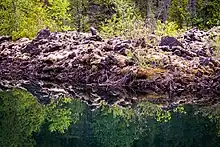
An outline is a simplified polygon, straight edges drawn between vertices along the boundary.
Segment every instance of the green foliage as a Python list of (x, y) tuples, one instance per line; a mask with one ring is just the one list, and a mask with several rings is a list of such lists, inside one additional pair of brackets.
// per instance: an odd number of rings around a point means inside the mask
[[(42, 105), (37, 102), (36, 98), (31, 95), (23, 90), (19, 89), (14, 89), (10, 91), (1, 91), (0, 94), (0, 146), (34, 146), (34, 141), (31, 135), (40, 131), (40, 127), (44, 124), (48, 124), (49, 131), (52, 132), (64, 133), (65, 129), (66, 131), (72, 122), (72, 124), (77, 123), (82, 113), (77, 105), (78, 103), (68, 98), (60, 98), (52, 102), (48, 105)], [(71, 105), (71, 107), (68, 106)]]
[(173, 22), (177, 23), (175, 25), (175, 29), (179, 28), (178, 27), (182, 28), (187, 23), (189, 23), (190, 19), (190, 14), (188, 10), (188, 7), (189, 3), (188, 5), (189, 0), (180, 0), (182, 1), (176, 0), (172, 0), (171, 3), (171, 5), (169, 9), (169, 16), (168, 20), (172, 22)]
[(217, 27), (213, 27), (210, 31), (210, 35), (211, 33), (209, 40), (210, 43), (213, 49), (216, 56), (216, 57), (220, 57), (220, 27), (219, 26)]
[(127, 35), (134, 29), (136, 25), (142, 25), (137, 23), (139, 23), (141, 19), (140, 15), (136, 9), (134, 6), (133, 8), (134, 2), (127, 0), (112, 0), (114, 1), (110, 1), (117, 7), (115, 8), (116, 14), (113, 15), (111, 19), (109, 19), (102, 23), (102, 24), (100, 27), (101, 32), (103, 36), (107, 37), (110, 36), (119, 36), (117, 35), (123, 36)]
[(220, 35), (216, 37), (212, 44), (214, 48), (214, 51), (217, 57), (220, 57)]
[(108, 105), (103, 105), (100, 110), (97, 110), (93, 119), (93, 123), (92, 127), (94, 131), (94, 134), (100, 144), (100, 146), (120, 146), (118, 147), (127, 146), (132, 146), (135, 140), (139, 139), (142, 135), (148, 131), (149, 131), (149, 126), (150, 122), (158, 120), (159, 121), (165, 121), (165, 119), (169, 119), (167, 113), (162, 111), (162, 110), (159, 106), (152, 104), (148, 102), (140, 102), (136, 107), (132, 108), (124, 108), (114, 105), (112, 107), (106, 106)]
[[(71, 110), (68, 108), (64, 106), (69, 103), (70, 103), (71, 100), (67, 98), (61, 98), (54, 100), (47, 108), (48, 113), (47, 114), (47, 118), (46, 118), (49, 123), (49, 130), (52, 132), (57, 131), (63, 133), (64, 133), (64, 131), (68, 129), (73, 120), (75, 122), (77, 121), (77, 116), (76, 118), (74, 117), (72, 121), (71, 117)], [(74, 120), (75, 118), (76, 120)]]
[(136, 108), (136, 110), (140, 119), (145, 119), (147, 117), (156, 118), (157, 114), (161, 111), (161, 108), (158, 106), (154, 104), (152, 104), (148, 102), (142, 102), (138, 104)]
[(89, 146), (111, 146), (126, 147), (153, 146), (162, 146), (167, 147), (172, 146), (176, 147), (183, 146), (202, 146), (211, 147), (220, 144), (218, 135), (220, 128), (219, 105), (200, 109), (198, 107), (187, 105), (183, 107), (178, 107), (172, 110), (164, 111), (160, 106), (146, 102), (142, 102), (132, 108), (124, 108), (116, 105), (110, 106), (103, 104), (99, 110), (92, 111), (79, 101), (66, 98), (53, 100), (51, 104), (47, 105), (42, 105), (38, 103), (34, 97), (23, 90), (18, 89), (14, 89), (10, 91), (0, 92), (0, 146), (34, 146), (36, 139), (36, 146), (42, 147), (47, 146), (80, 146), (84, 147)]
[(174, 22), (169, 22), (163, 23), (160, 21), (158, 21), (157, 24), (156, 29), (155, 31), (156, 35), (161, 36), (174, 36), (174, 37), (179, 35), (180, 34), (184, 32), (184, 30), (183, 29), (179, 29), (179, 26)]
[[(74, 29), (81, 31), (88, 31), (89, 27), (92, 25), (99, 29), (101, 33), (104, 37), (115, 36), (119, 35), (126, 38), (134, 38), (139, 36), (143, 37), (154, 30), (156, 22), (161, 16), (163, 12), (163, 7), (160, 6), (158, 1), (152, 0), (93, 0), (89, 1), (85, 0), (48, 0), (48, 4), (44, 1), (20, 0), (5, 0), (0, 2), (0, 35), (12, 35), (13, 39), (24, 37), (33, 38), (40, 29), (48, 26), (53, 31), (60, 31)], [(192, 17), (189, 12), (189, 0), (172, 0), (169, 8), (168, 17), (168, 22), (163, 25), (159, 22), (156, 30), (159, 31), (159, 35), (164, 34), (174, 36), (178, 33), (174, 31), (180, 28), (184, 28), (192, 25), (201, 27), (202, 28), (211, 28), (209, 27), (220, 25), (220, 4), (218, 0), (209, 0), (205, 3), (201, 0), (197, 0), (196, 9), (196, 15)], [(103, 14), (98, 13), (99, 11)]]
[(205, 116), (204, 118), (201, 114), (197, 114), (193, 113), (199, 108), (193, 107), (195, 106), (186, 105), (184, 108), (185, 113), (178, 112), (174, 113), (171, 113), (171, 119), (166, 124), (162, 124), (160, 125), (161, 133), (164, 137), (163, 141), (163, 145), (166, 147), (173, 146), (184, 146), (188, 147), (193, 146), (215, 146), (216, 142), (218, 139), (215, 132), (215, 127)]
[(203, 115), (203, 117), (207, 117), (211, 122), (216, 124), (216, 131), (218, 136), (220, 136), (220, 106), (219, 104), (215, 104), (217, 105), (214, 105), (210, 107), (202, 107), (196, 112), (199, 114)]
[(34, 97), (27, 93), (22, 90), (18, 90), (14, 89), (12, 91), (4, 92), (0, 92), (0, 142), (0, 146), (9, 146), (7, 147), (14, 146), (12, 147), (21, 146), (33, 146), (34, 141), (31, 137), (33, 132), (38, 132), (42, 123), (44, 122), (44, 119), (46, 115), (46, 110), (44, 106), (39, 104)]
[(157, 121), (162, 122), (167, 122), (171, 119), (171, 115), (170, 111), (159, 111), (157, 114)]
[(149, 128), (139, 140), (135, 141), (134, 146), (134, 147), (145, 146), (151, 146), (160, 147), (160, 146), (167, 147), (171, 147), (169, 146), (176, 147), (189, 147), (193, 146), (206, 147), (218, 146), (219, 142), (219, 138), (216, 134), (215, 129), (215, 123), (210, 122), (208, 118), (201, 115), (202, 114), (195, 113), (198, 109), (197, 107), (191, 106), (189, 105), (187, 106), (177, 108), (170, 112), (171, 117), (169, 121), (163, 122), (159, 121), (148, 121), (148, 124)]
[(68, 11), (71, 16), (70, 19), (71, 17), (70, 24), (71, 26), (79, 31), (87, 31), (89, 27), (88, 24), (88, 20), (89, 22), (88, 17), (86, 11), (89, 5), (88, 6), (89, 2), (86, 0), (71, 0), (69, 1), (70, 5), (70, 9)]
[(139, 113), (138, 112), (138, 117), (139, 117), (141, 121), (139, 122), (141, 122), (145, 121), (141, 119), (145, 119), (148, 120), (150, 118), (155, 120), (159, 122), (168, 122), (171, 118), (171, 111), (166, 111), (162, 110), (162, 108), (157, 105), (149, 103), (150, 102), (143, 102), (139, 104), (138, 103), (137, 109)]
[(60, 31), (68, 28), (63, 23), (69, 19), (69, 15), (67, 13), (68, 8), (69, 4), (67, 0), (57, 0), (49, 1), (49, 5), (47, 6), (42, 2), (38, 1), (28, 0), (6, 0), (0, 2), (1, 9), (0, 10), (0, 17), (1, 15), (0, 24), (0, 35), (10, 35), (15, 39), (23, 37), (26, 37), (33, 38), (40, 29), (45, 27), (48, 26), (52, 31), (56, 31), (58, 30)]
[[(152, 56), (148, 53), (151, 52), (147, 49), (138, 49), (140, 50), (136, 50), (133, 52), (129, 51), (127, 52), (127, 56), (132, 58), (136, 63), (139, 67), (145, 69), (150, 68), (153, 66), (151, 65), (155, 65), (159, 68), (163, 67), (163, 63), (160, 61), (162, 60), (154, 56)], [(156, 69), (156, 67), (154, 71), (158, 70)]]
[[(50, 104), (49, 109), (51, 114), (47, 115), (50, 117), (46, 117), (46, 119), (51, 118), (50, 122), (46, 121), (42, 127), (40, 132), (34, 134), (34, 138), (36, 141), (38, 147), (53, 146), (53, 147), (70, 146), (75, 146), (86, 147), (85, 143), (87, 144), (87, 139), (89, 139), (90, 135), (88, 132), (88, 126), (87, 128), (88, 121), (86, 117), (87, 117), (86, 105), (80, 101), (68, 98), (60, 98), (56, 100), (54, 100), (54, 103)], [(55, 130), (50, 130), (52, 125), (53, 126)], [(90, 143), (93, 141), (89, 140), (88, 141)], [(55, 123), (54, 125), (52, 124)]]
[(218, 108), (216, 109), (209, 114), (208, 118), (213, 122), (217, 124), (217, 130), (216, 130), (219, 137), (220, 135), (220, 108)]
[(201, 28), (210, 28), (214, 26), (219, 26), (220, 24), (220, 13), (219, 8), (220, 10), (220, 5), (219, 0), (213, 0), (209, 1), (204, 5), (199, 8), (197, 17), (194, 20), (195, 25), (199, 26)]
[(117, 106), (110, 107), (106, 106), (102, 106), (101, 110), (97, 111), (93, 120), (93, 122), (92, 126), (94, 130), (94, 134), (98, 141), (100, 146), (113, 147), (111, 146), (129, 147), (133, 143), (134, 139), (138, 137), (137, 133), (138, 133), (134, 120), (134, 112), (132, 109), (126, 108), (121, 108)]

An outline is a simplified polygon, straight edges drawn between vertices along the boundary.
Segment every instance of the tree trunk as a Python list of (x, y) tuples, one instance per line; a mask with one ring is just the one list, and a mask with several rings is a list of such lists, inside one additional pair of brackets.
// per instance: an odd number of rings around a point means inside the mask
[(193, 18), (195, 18), (196, 14), (196, 0), (189, 0), (189, 8), (191, 16), (191, 24), (193, 27)]
[(145, 21), (147, 27), (149, 24), (149, 15), (150, 11), (149, 6), (149, 0), (147, 0), (146, 9), (146, 20)]
[(81, 14), (82, 16), (81, 11), (81, 2), (80, 4), (79, 0), (77, 0), (76, 4), (77, 16), (77, 29), (80, 33), (81, 29)]
[(162, 1), (161, 0), (157, 0), (156, 6), (157, 4), (156, 11), (157, 11), (156, 14), (156, 21), (159, 19), (161, 19), (161, 15), (163, 11), (163, 5), (164, 5)]
[(17, 11), (16, 7), (15, 0), (13, 0), (12, 2), (13, 14), (14, 19), (13, 17), (14, 20), (13, 23), (14, 23), (13, 26), (13, 31), (17, 31)]
[(164, 6), (163, 19), (162, 19), (164, 23), (167, 21), (168, 17), (168, 11), (170, 6), (171, 0), (165, 0), (164, 2)]
[(47, 6), (49, 6), (49, 1), (48, 0), (44, 0), (44, 4)]

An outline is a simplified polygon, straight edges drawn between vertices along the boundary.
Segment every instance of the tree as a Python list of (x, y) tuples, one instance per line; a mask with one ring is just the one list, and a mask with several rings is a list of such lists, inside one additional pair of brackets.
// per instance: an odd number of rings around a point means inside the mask
[(172, 146), (173, 147), (189, 147), (193, 146), (204, 147), (209, 147), (218, 146), (219, 142), (219, 136), (217, 136), (216, 131), (216, 123), (211, 122), (208, 118), (198, 111), (200, 107), (189, 105), (185, 105), (184, 108), (184, 113), (181, 109), (183, 108), (173, 109), (175, 110), (169, 110), (171, 115), (171, 117), (168, 121), (164, 122), (152, 120), (153, 121), (148, 121), (148, 127), (149, 129), (143, 133), (144, 135), (139, 139), (135, 141), (134, 146), (135, 147), (143, 146), (168, 147)]
[(4, 1), (0, 1), (0, 13), (1, 17), (0, 24), (0, 35), (11, 35), (15, 39), (22, 37), (27, 37), (31, 38), (35, 36), (39, 29), (49, 26), (51, 30), (60, 30), (67, 29), (65, 26), (66, 21), (68, 21), (69, 16), (67, 13), (68, 7), (69, 5), (68, 0), (55, 0), (53, 1), (49, 0), (42, 2), (43, 1), (23, 0), (6, 0)]
[(71, 26), (76, 29), (78, 30), (76, 31), (84, 31), (88, 30), (89, 26), (88, 28), (88, 23), (89, 19), (88, 21), (87, 11), (89, 6), (89, 2), (91, 1), (85, 0), (72, 0), (68, 1), (70, 2), (70, 7), (69, 11), (68, 11), (71, 16)]
[(112, 107), (103, 106), (101, 110), (97, 111), (93, 120), (93, 124), (92, 124), (94, 131), (95, 137), (96, 137), (99, 144), (99, 146), (104, 146), (109, 147), (116, 146), (123, 147), (121, 146), (127, 147), (131, 146), (133, 142), (138, 136), (136, 133), (138, 133), (138, 129), (136, 129), (136, 127), (135, 122), (133, 117), (134, 113), (130, 108), (130, 110), (126, 108), (125, 109), (115, 106), (111, 108)]
[(163, 17), (162, 21), (165, 23), (167, 21), (169, 8), (170, 6), (170, 2), (171, 4), (170, 0), (165, 0), (164, 2), (164, 6)]
[(92, 126), (95, 137), (97, 140), (100, 146), (112, 147), (113, 146), (124, 147), (128, 147), (132, 146), (134, 142), (142, 137), (144, 133), (148, 134), (149, 128), (149, 124), (153, 121), (158, 121), (162, 122), (166, 121), (170, 119), (168, 115), (162, 111), (163, 110), (156, 105), (147, 102), (143, 102), (132, 108), (123, 108), (116, 105), (114, 105), (111, 107), (104, 105), (102, 105), (101, 109), (95, 111), (93, 119)]
[(8, 91), (1, 91), (0, 94), (0, 146), (18, 147), (27, 146), (34, 146), (35, 142), (32, 135), (39, 132), (42, 126), (48, 126), (45, 128), (47, 132), (63, 133), (69, 128), (70, 124), (74, 124), (78, 122), (81, 116), (83, 109), (75, 104), (79, 104), (79, 103), (69, 98), (59, 98), (53, 101), (48, 105), (43, 105), (37, 102), (37, 99), (30, 94), (23, 90), (19, 89), (15, 89)]
[[(191, 16), (191, 20), (196, 17), (196, 0), (189, 0), (189, 9)], [(192, 27), (193, 25), (193, 21), (191, 21), (192, 23)]]
[(7, 147), (16, 146), (14, 147), (23, 146), (32, 146), (34, 145), (34, 141), (31, 137), (33, 132), (38, 132), (42, 123), (43, 123), (46, 115), (46, 110), (44, 106), (40, 105), (34, 97), (27, 93), (21, 90), (19, 90), (13, 89), (12, 91), (4, 92), (0, 92), (0, 119), (0, 146), (9, 146)]
[(57, 100), (53, 100), (53, 102), (47, 106), (47, 115), (45, 118), (46, 120), (42, 126), (40, 132), (34, 134), (34, 138), (36, 141), (36, 145), (40, 147), (51, 146), (57, 147), (64, 146), (69, 146), (76, 145), (83, 146), (85, 141), (83, 139), (89, 134), (86, 134), (82, 133), (88, 128), (84, 125), (84, 120), (86, 108), (85, 104), (77, 100), (72, 99), (68, 98), (58, 98)]
[(194, 21), (195, 25), (196, 25), (202, 28), (210, 28), (214, 26), (219, 26), (220, 24), (220, 13), (219, 8), (220, 10), (220, 4), (218, 0), (208, 0), (208, 1), (205, 5), (203, 2), (203, 5), (199, 7), (199, 9), (197, 11), (197, 16), (195, 20), (194, 18)]
[(171, 3), (170, 9), (169, 10), (168, 21), (172, 21), (177, 23), (180, 28), (182, 28), (185, 24), (186, 26), (189, 20), (190, 16), (190, 15), (188, 11), (188, 0), (181, 0), (183, 1), (176, 0), (172, 0)]

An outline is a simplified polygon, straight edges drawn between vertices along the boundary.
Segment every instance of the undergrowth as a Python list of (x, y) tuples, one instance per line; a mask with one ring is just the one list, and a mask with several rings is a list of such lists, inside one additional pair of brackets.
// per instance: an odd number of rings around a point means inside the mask
[(211, 36), (212, 40), (211, 38), (211, 44), (212, 46), (216, 57), (220, 57), (220, 27), (217, 27), (213, 28), (212, 38)]

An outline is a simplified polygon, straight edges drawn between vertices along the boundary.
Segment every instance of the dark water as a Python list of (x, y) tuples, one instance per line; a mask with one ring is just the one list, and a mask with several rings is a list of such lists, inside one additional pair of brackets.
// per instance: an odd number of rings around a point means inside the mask
[(85, 104), (77, 100), (67, 99), (60, 99), (54, 100), (51, 104), (47, 105), (39, 104), (33, 96), (21, 90), (14, 90), (6, 92), (0, 92), (0, 147), (21, 147), (29, 146), (44, 147), (195, 147), (216, 147), (220, 146), (220, 140), (219, 136), (220, 130), (220, 111), (219, 106), (209, 107), (203, 107), (187, 105), (166, 111), (163, 110), (157, 105), (152, 104), (148, 102), (141, 102), (131, 108), (124, 108), (116, 106), (109, 107), (103, 103), (99, 109), (93, 111)]

